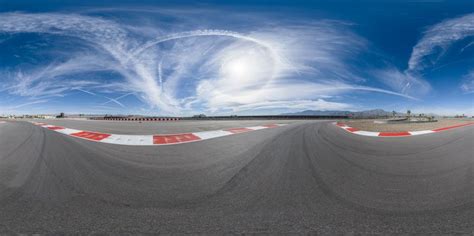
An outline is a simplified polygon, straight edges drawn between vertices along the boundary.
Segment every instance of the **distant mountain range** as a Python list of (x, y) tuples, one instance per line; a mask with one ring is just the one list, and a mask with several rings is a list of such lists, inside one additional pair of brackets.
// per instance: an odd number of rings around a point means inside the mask
[[(382, 109), (372, 109), (374, 110), (358, 111), (357, 112), (351, 111), (343, 111), (337, 110), (333, 111), (311, 110), (307, 110), (299, 112), (291, 113), (284, 113), (280, 115), (290, 115), (288, 116), (295, 115), (304, 115), (325, 116), (343, 116), (364, 117), (372, 117), (389, 116), (393, 116), (392, 112), (386, 111)], [(401, 115), (405, 115), (405, 113), (401, 113), (397, 112), (396, 114), (397, 116)]]

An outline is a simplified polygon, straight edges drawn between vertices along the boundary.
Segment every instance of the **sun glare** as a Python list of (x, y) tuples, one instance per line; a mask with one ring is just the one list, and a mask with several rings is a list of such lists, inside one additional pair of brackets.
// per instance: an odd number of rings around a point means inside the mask
[(258, 51), (252, 50), (245, 52), (230, 52), (223, 58), (220, 70), (220, 82), (235, 88), (239, 88), (249, 86), (266, 82), (271, 76), (272, 61), (268, 59), (268, 55)]

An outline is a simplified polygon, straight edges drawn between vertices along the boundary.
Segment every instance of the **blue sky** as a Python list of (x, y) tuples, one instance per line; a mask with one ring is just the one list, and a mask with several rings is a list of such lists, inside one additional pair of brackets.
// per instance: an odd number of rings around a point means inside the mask
[(377, 108), (401, 111), (409, 109), (416, 113), (465, 114), (474, 115), (474, 1), (432, 1), (428, 0), (394, 1), (225, 1), (172, 1), (103, 1), (95, 4), (76, 1), (8, 1), (0, 1), (0, 114), (51, 113), (65, 112), (70, 113), (168, 115), (219, 114), (273, 114), (305, 110), (361, 110)]

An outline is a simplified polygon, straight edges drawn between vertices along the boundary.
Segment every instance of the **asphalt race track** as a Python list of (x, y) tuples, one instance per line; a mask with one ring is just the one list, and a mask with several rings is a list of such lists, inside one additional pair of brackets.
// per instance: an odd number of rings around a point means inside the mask
[(180, 145), (135, 147), (92, 142), (67, 136), (24, 122), (8, 122), (0, 125), (0, 234), (21, 233), (268, 233), (320, 233), (324, 234), (347, 233), (401, 233), (459, 233), (474, 234), (474, 125), (434, 134), (397, 138), (368, 137), (351, 134), (327, 122), (307, 121), (293, 123), (286, 126)]

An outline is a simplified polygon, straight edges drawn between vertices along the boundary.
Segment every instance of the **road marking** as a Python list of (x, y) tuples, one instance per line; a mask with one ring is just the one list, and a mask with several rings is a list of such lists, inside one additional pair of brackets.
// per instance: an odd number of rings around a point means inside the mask
[(70, 135), (86, 139), (97, 141), (99, 141), (108, 137), (112, 135), (109, 134), (99, 133), (96, 132), (82, 131), (81, 132), (70, 134)]
[(190, 133), (174, 134), (144, 135), (132, 135), (110, 134), (72, 129), (60, 126), (49, 125), (45, 123), (31, 122), (35, 125), (57, 132), (67, 135), (92, 141), (112, 144), (141, 146), (152, 145), (169, 145), (193, 142), (242, 133), (278, 127), (286, 125), (287, 124), (270, 124), (259, 126), (235, 128), (232, 128), (224, 130), (206, 131)]
[(359, 130), (355, 128), (350, 127), (345, 129), (350, 132), (354, 132), (359, 131)]
[(74, 133), (77, 133), (82, 132), (80, 130), (65, 128), (66, 129), (56, 130), (55, 131), (63, 134), (70, 135)]
[(450, 129), (462, 127), (472, 125), (474, 124), (474, 122), (470, 123), (458, 125), (446, 127), (436, 129), (432, 130), (436, 132), (448, 130)]
[(149, 135), (122, 135), (112, 134), (112, 135), (100, 141), (100, 142), (107, 143), (115, 144), (128, 145), (153, 145), (153, 136)]
[(254, 126), (252, 127), (245, 127), (248, 129), (253, 130), (251, 131), (265, 129), (269, 128), (273, 128), (274, 127), (259, 126)]
[(234, 134), (247, 132), (252, 131), (252, 129), (246, 128), (230, 128), (232, 129), (227, 129), (224, 131), (228, 131)]
[(263, 127), (270, 128), (275, 128), (280, 126), (275, 124), (271, 124), (269, 125), (263, 125)]
[(193, 134), (199, 137), (203, 140), (208, 139), (220, 137), (231, 135), (234, 134), (228, 131), (220, 130), (216, 130), (218, 131), (209, 131), (197, 132)]
[(406, 132), (380, 132), (378, 136), (408, 136), (412, 135), (410, 133), (405, 131)]
[(37, 125), (38, 126), (43, 126), (48, 125), (46, 123), (42, 123), (34, 122), (33, 124)]
[(355, 128), (349, 126), (344, 123), (340, 122), (334, 122), (333, 124), (347, 131), (348, 132), (359, 135), (377, 137), (403, 137), (408, 136), (421, 135), (433, 133), (447, 130), (462, 127), (473, 125), (474, 125), (474, 122), (458, 125), (440, 128), (435, 129), (431, 130), (413, 131), (391, 132), (374, 132), (358, 130), (359, 129)]
[(379, 132), (363, 131), (357, 131), (353, 132), (353, 133), (366, 136), (375, 136), (373, 137), (379, 136)]
[(189, 142), (194, 141), (201, 140), (200, 137), (197, 136), (191, 133), (187, 133), (187, 134), (165, 135), (154, 135), (153, 138), (153, 144), (171, 144)]
[(66, 129), (64, 127), (58, 126), (47, 126), (46, 128), (50, 129), (51, 130), (57, 130)]
[(409, 133), (412, 135), (419, 135), (433, 133), (436, 131), (429, 130), (425, 130), (423, 131), (410, 131)]

